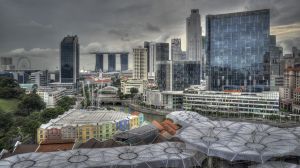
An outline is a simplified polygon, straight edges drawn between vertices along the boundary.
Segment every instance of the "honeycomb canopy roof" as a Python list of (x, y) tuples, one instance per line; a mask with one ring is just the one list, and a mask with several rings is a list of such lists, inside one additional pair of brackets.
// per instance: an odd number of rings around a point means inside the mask
[[(201, 152), (211, 156), (219, 157), (230, 161), (241, 160), (253, 161), (263, 163), (269, 159), (275, 157), (285, 156), (296, 150), (300, 145), (297, 136), (286, 129), (271, 126), (262, 124), (255, 124), (243, 122), (219, 121), (215, 121), (207, 120), (209, 121), (195, 122), (191, 122), (188, 126), (179, 131), (176, 136), (185, 142), (195, 147)], [(186, 118), (178, 118), (179, 122), (185, 122)]]
[(250, 166), (247, 168), (300, 168), (300, 166), (295, 164), (285, 162), (277, 161), (271, 161), (269, 162), (264, 163), (266, 164), (262, 164)]
[(136, 146), (130, 146), (111, 148), (85, 149), (45, 153), (29, 153), (10, 157), (0, 161), (0, 167), (26, 168), (37, 167), (53, 167), (57, 168), (74, 167), (93, 167), (112, 168), (110, 167), (118, 168), (120, 167), (129, 168), (133, 167), (138, 168), (168, 167), (184, 168), (185, 167), (198, 166), (202, 164), (202, 160), (204, 160), (204, 156), (193, 150), (187, 149), (184, 143), (174, 142), (164, 142), (164, 143)]
[(206, 117), (202, 116), (195, 112), (189, 111), (176, 111), (167, 115), (166, 118), (173, 120), (173, 122), (181, 125), (182, 126), (190, 126), (188, 125), (198, 123), (201, 122), (210, 120)]

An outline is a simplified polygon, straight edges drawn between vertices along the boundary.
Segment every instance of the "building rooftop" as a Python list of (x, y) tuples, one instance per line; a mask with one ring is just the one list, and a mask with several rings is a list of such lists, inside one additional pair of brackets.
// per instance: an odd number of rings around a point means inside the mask
[(112, 122), (125, 119), (129, 119), (132, 115), (122, 112), (113, 111), (105, 110), (101, 110), (93, 111), (81, 110), (73, 109), (66, 112), (62, 115), (58, 116), (58, 118), (50, 120), (47, 124), (43, 124), (39, 127), (45, 129), (51, 127), (60, 127), (68, 125), (72, 125), (91, 124), (98, 124), (106, 122)]
[(166, 94), (177, 95), (183, 95), (183, 91), (163, 91), (162, 94)]
[(100, 148), (117, 147), (124, 146), (126, 145), (122, 143), (114, 140), (112, 139), (107, 140), (103, 141), (100, 141), (94, 138), (92, 138), (90, 139), (84, 143), (81, 144), (77, 147), (80, 148)]
[(37, 149), (36, 152), (49, 152), (60, 151), (64, 151), (73, 149), (74, 145), (74, 142), (70, 142), (72, 143), (63, 143), (47, 144), (40, 144)]
[[(140, 142), (141, 141), (145, 141), (145, 143), (150, 143), (158, 136), (158, 130), (154, 125), (150, 124), (137, 128), (133, 129), (123, 132), (114, 135), (114, 139), (116, 140), (125, 142), (131, 144), (136, 144)], [(148, 139), (148, 142), (147, 141)]]
[(22, 156), (16, 155), (0, 161), (0, 167), (53, 167), (57, 168), (76, 167), (117, 167), (128, 168), (132, 167), (139, 168), (145, 168), (170, 167), (179, 168), (196, 166), (200, 166), (202, 162), (206, 157), (203, 155), (199, 154), (194, 150), (187, 147), (184, 143), (176, 142), (166, 142), (154, 144), (135, 146), (129, 146), (110, 148), (85, 149), (81, 149), (65, 151), (42, 153), (33, 153), (23, 154)]
[(199, 95), (206, 96), (208, 95), (218, 97), (227, 97), (232, 96), (242, 98), (257, 98), (274, 99), (279, 99), (279, 92), (274, 91), (256, 92), (258, 93), (252, 92), (236, 92), (212, 91), (199, 91), (198, 94), (192, 93), (185, 93), (185, 95)]
[(78, 41), (78, 39), (77, 35), (73, 36), (67, 35), (69, 36), (64, 37), (64, 40), (63, 38), (62, 43), (73, 43), (74, 41)]
[(262, 9), (260, 10), (244, 11), (240, 12), (236, 12), (223, 14), (207, 15), (209, 17), (219, 18), (220, 17), (228, 17), (240, 15), (246, 16), (248, 15), (262, 13), (269, 13), (270, 11), (270, 9)]

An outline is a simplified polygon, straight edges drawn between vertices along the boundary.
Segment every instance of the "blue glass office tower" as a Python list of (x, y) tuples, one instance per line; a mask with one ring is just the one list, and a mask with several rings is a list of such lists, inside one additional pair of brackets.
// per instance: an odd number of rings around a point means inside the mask
[(239, 89), (247, 91), (257, 91), (266, 89), (269, 84), (270, 79), (269, 56), (269, 46), (270, 24), (270, 12), (267, 8), (263, 10), (251, 11), (235, 13), (215, 15), (208, 15), (206, 18), (206, 46), (207, 62), (208, 84), (210, 90), (222, 90)]
[(172, 61), (172, 90), (175, 91), (182, 91), (192, 85), (200, 85), (200, 81), (201, 79), (200, 75), (201, 71), (201, 61)]
[(78, 82), (79, 76), (79, 65), (80, 67), (79, 58), (79, 47), (78, 38), (75, 34), (75, 36), (71, 36), (63, 37), (65, 38), (61, 41), (60, 50), (60, 82), (63, 83), (72, 83), (76, 84)]
[(169, 43), (156, 43), (155, 49), (156, 51), (156, 58), (154, 63), (156, 68), (155, 77), (158, 87), (159, 90), (162, 91), (171, 90), (171, 80), (170, 82), (171, 76), (171, 63), (169, 57)]

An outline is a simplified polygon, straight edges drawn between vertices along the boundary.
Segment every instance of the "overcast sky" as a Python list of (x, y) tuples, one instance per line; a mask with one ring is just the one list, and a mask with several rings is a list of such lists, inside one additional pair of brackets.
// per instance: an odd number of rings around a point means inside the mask
[(151, 41), (170, 42), (171, 38), (178, 37), (182, 38), (183, 48), (185, 51), (185, 19), (189, 14), (191, 8), (198, 8), (202, 18), (203, 35), (205, 35), (205, 15), (210, 14), (217, 14), (250, 10), (255, 10), (267, 8), (271, 9), (271, 33), (277, 35), (278, 45), (283, 46), (287, 54), (293, 45), (300, 47), (300, 19), (299, 0), (0, 0), (0, 56), (28, 56), (31, 61), (32, 68), (41, 68), (54, 69), (58, 66), (59, 44), (63, 37), (67, 35), (78, 35), (81, 48), (81, 68), (94, 70), (94, 57), (86, 53), (98, 50), (106, 51), (110, 50), (115, 51), (130, 51), (133, 46), (143, 45), (143, 41)]

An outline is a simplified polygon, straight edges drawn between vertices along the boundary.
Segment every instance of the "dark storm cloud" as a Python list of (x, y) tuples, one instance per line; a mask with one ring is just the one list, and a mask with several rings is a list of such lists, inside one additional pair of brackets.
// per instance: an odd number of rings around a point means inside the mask
[[(22, 55), (31, 56), (35, 58), (39, 56), (46, 60), (53, 60), (53, 58), (58, 58), (58, 52), (59, 44), (63, 37), (68, 34), (77, 34), (81, 45), (82, 59), (82, 67), (89, 69), (95, 69), (91, 64), (95, 62), (87, 53), (97, 50), (104, 50), (131, 51), (133, 46), (143, 45), (143, 41), (170, 41), (170, 38), (177, 37), (182, 38), (183, 48), (185, 45), (185, 20), (192, 8), (198, 8), (202, 17), (202, 27), (205, 32), (205, 15), (210, 14), (217, 14), (267, 8), (271, 8), (271, 17), (272, 33), (277, 35), (279, 44), (289, 49), (294, 45), (299, 45), (299, 39), (300, 11), (296, 7), (300, 0), (150, 0), (57, 0), (0, 0), (0, 56), (10, 55), (17, 50)], [(40, 49), (38, 54), (32, 49)], [(48, 51), (53, 49), (53, 53)]]
[(122, 40), (123, 41), (130, 41), (129, 37), (128, 39), (129, 35), (127, 32), (125, 32), (120, 30), (112, 29), (113, 30), (109, 30), (108, 33), (114, 35), (118, 38)]
[(160, 28), (149, 23), (147, 23), (146, 28), (147, 30), (155, 32), (161, 32)]

